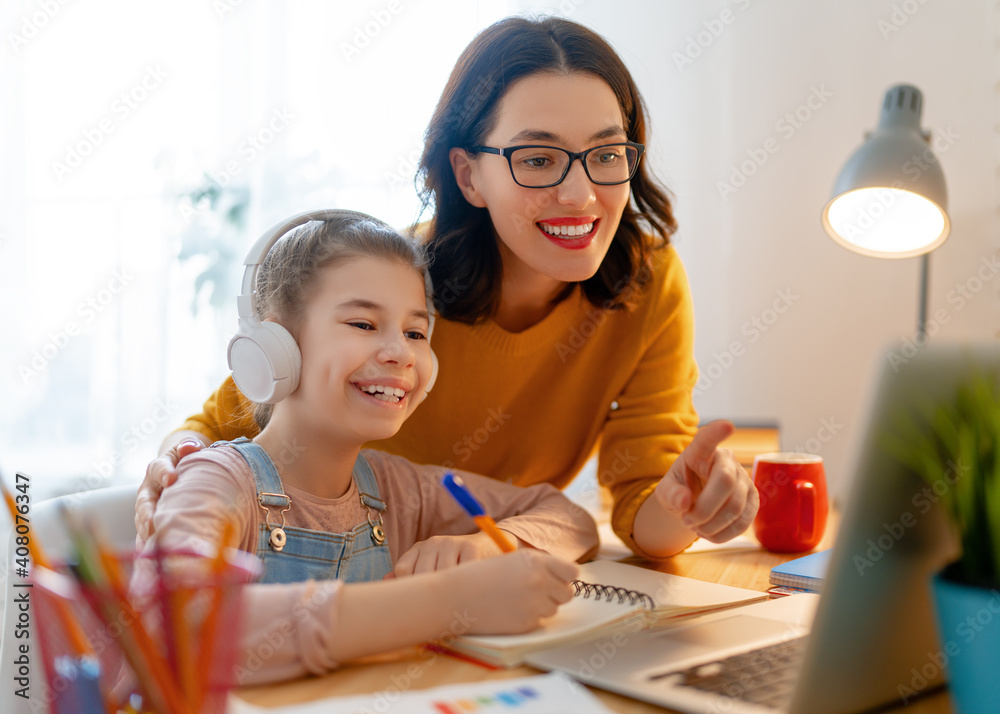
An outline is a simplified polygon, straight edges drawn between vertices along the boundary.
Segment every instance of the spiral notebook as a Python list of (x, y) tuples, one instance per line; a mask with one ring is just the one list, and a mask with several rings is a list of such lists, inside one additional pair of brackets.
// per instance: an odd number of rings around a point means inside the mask
[(610, 560), (599, 560), (581, 565), (579, 579), (575, 584), (576, 596), (532, 632), (520, 635), (463, 636), (448, 645), (450, 649), (487, 663), (507, 667), (517, 665), (532, 653), (605, 635), (614, 636), (652, 627), (666, 626), (694, 616), (766, 599), (768, 593), (701, 581), (664, 573)]
[(769, 580), (772, 585), (790, 587), (815, 592), (821, 592), (825, 576), (828, 569), (832, 549), (827, 549), (789, 561), (773, 568), (770, 572)]

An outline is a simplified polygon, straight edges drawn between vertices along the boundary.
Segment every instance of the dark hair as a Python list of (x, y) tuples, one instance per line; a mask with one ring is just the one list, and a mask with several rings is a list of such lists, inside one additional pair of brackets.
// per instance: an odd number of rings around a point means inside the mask
[[(408, 239), (384, 222), (362, 213), (344, 210), (321, 221), (310, 221), (290, 231), (275, 243), (268, 252), (257, 273), (256, 284), (258, 313), (263, 318), (273, 319), (286, 328), (297, 342), (308, 303), (319, 289), (318, 278), (322, 270), (354, 258), (367, 257), (382, 258), (409, 266), (422, 275), (426, 265), (426, 257), (422, 246)], [(263, 429), (270, 419), (273, 405), (253, 403), (252, 411), (256, 424)]]
[[(600, 35), (576, 23), (552, 16), (538, 20), (514, 16), (495, 23), (476, 36), (457, 61), (427, 129), (417, 180), (422, 181), (422, 211), (434, 204), (427, 244), (438, 312), (447, 319), (471, 323), (490, 315), (499, 304), (502, 268), (500, 252), (488, 209), (469, 205), (456, 184), (449, 158), (450, 148), (479, 146), (495, 124), (498, 104), (510, 86), (519, 79), (543, 71), (564, 73), (587, 72), (606, 81), (620, 102), (628, 141), (645, 143), (645, 116), (641, 96), (622, 60)], [(584, 294), (595, 307), (620, 310), (649, 279), (652, 251), (666, 245), (677, 226), (668, 196), (641, 163), (630, 183), (632, 199), (625, 208), (616, 234), (596, 274), (581, 283)]]

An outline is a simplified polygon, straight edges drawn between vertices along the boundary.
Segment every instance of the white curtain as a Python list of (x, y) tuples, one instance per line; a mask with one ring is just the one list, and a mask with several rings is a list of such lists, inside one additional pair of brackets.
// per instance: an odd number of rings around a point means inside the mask
[(9, 484), (16, 470), (31, 476), (32, 499), (139, 478), (165, 435), (199, 407), (226, 375), (225, 347), (235, 324), (235, 299), (246, 249), (262, 230), (289, 214), (316, 207), (347, 207), (372, 213), (402, 227), (414, 221), (419, 208), (413, 180), (424, 129), (457, 55), (478, 30), (508, 12), (506, 2), (409, 2), (402, 0), (343, 3), (302, 0), (292, 3), (188, 0), (156, 4), (106, 0), (77, 3), (37, 0), (2, 4), (0, 64), (0, 333), (0, 469)]

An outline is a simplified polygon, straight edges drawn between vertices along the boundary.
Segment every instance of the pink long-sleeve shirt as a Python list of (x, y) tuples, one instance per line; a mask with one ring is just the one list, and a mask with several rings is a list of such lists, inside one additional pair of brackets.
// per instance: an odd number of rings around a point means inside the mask
[[(339, 625), (337, 601), (342, 581), (309, 581), (287, 584), (254, 584), (246, 589), (241, 663), (237, 671), (239, 684), (261, 683), (323, 673), (339, 666), (329, 653)], [(200, 541), (215, 542), (227, 514), (233, 521), (241, 550), (256, 553), (259, 524), (265, 517), (257, 502), (253, 472), (234, 448), (224, 446), (202, 450), (183, 459), (178, 466), (178, 482), (163, 491), (153, 518), (161, 549), (188, 549)], [(497, 521), (500, 528), (530, 545), (566, 559), (581, 561), (592, 558), (598, 547), (597, 528), (588, 514), (548, 483), (525, 488), (450, 469), (462, 477), (473, 494)], [(393, 563), (414, 544), (434, 535), (461, 535), (477, 532), (473, 521), (440, 484), (445, 468), (414, 464), (401, 457), (379, 451), (365, 450), (387, 509), (381, 514)], [(285, 514), (286, 525), (335, 533), (349, 530), (367, 519), (367, 511), (361, 504), (354, 480), (346, 494), (336, 499), (319, 498), (285, 484), (292, 506)], [(149, 552), (153, 544), (140, 542), (140, 548)]]

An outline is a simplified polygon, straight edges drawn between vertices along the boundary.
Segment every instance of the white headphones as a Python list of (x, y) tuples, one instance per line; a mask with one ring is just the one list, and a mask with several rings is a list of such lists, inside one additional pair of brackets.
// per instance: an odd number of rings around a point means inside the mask
[[(334, 209), (309, 211), (295, 215), (277, 224), (263, 234), (252, 246), (244, 262), (246, 267), (240, 294), (237, 299), (238, 311), (238, 329), (228, 345), (228, 362), (235, 383), (242, 393), (254, 403), (275, 404), (290, 395), (298, 386), (301, 369), (301, 354), (293, 336), (281, 325), (275, 322), (261, 320), (258, 311), (256, 289), (257, 274), (271, 247), (290, 230), (311, 221), (345, 220), (368, 221), (385, 226), (383, 222), (361, 212)], [(435, 317), (432, 286), (428, 271), (424, 269), (425, 287), (429, 319), (428, 340), (432, 337)], [(432, 389), (438, 375), (438, 359), (431, 350), (432, 366), (431, 375), (418, 403), (423, 400)]]

